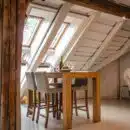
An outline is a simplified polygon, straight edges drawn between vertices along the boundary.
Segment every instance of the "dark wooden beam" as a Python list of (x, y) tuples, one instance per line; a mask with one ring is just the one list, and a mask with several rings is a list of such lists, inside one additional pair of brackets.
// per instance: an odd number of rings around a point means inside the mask
[(102, 11), (102, 12), (111, 14), (123, 17), (125, 16), (126, 18), (130, 18), (130, 7), (125, 7), (121, 5), (119, 5), (115, 3), (110, 2), (107, 0), (63, 0), (66, 1), (70, 2), (74, 4), (75, 4), (89, 8), (100, 11)]
[(26, 10), (28, 2), (27, 0), (0, 0), (0, 84), (0, 98), (1, 109), (0, 112), (1, 112), (0, 117), (1, 122), (0, 127), (1, 130), (20, 130), (21, 128), (20, 107), (20, 75), (21, 57), (22, 45), (23, 31), (25, 15)]

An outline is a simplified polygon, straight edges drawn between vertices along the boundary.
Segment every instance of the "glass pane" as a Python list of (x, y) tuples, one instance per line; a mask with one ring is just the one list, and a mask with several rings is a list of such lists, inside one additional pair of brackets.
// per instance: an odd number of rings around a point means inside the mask
[(43, 22), (40, 27), (35, 37), (33, 43), (32, 41), (31, 50), (31, 56), (30, 59), (31, 57), (30, 61), (32, 59), (39, 50), (40, 45), (42, 44), (42, 40), (43, 40), (46, 33), (49, 27), (50, 23), (49, 21), (43, 21)]
[(21, 82), (23, 78), (26, 71), (27, 67), (26, 65), (21, 65), (21, 73), (20, 80)]
[(63, 23), (59, 30), (58, 31), (58, 32), (53, 41), (50, 48), (56, 48), (57, 44), (58, 44), (60, 39), (66, 30), (69, 24), (65, 23)]
[(35, 33), (37, 29), (39, 24), (40, 24), (41, 19), (39, 18), (29, 16), (26, 21), (24, 28), (23, 41), (23, 45), (29, 46), (30, 44), (30, 42)]
[(52, 66), (56, 66), (57, 62), (59, 61), (65, 50), (68, 45), (76, 30), (76, 27), (74, 25), (70, 25), (66, 30), (64, 33), (64, 34), (59, 40), (58, 39), (59, 43), (56, 47), (55, 50), (55, 54), (52, 56), (48, 56), (47, 61), (46, 59), (46, 63), (50, 63)]

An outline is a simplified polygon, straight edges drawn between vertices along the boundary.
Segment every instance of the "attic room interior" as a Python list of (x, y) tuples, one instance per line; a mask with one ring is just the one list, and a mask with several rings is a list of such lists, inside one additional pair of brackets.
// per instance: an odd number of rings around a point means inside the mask
[(130, 107), (130, 33), (130, 0), (0, 0), (0, 76), (1, 80), (0, 89), (0, 130), (63, 130), (61, 129), (68, 130), (68, 129), (77, 130), (130, 130), (130, 113), (129, 115)]

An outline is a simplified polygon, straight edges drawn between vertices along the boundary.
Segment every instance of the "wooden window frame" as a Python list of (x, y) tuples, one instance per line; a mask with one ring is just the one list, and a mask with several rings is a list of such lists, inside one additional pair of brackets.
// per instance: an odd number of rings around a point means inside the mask
[(25, 21), (26, 22), (29, 17), (34, 18), (40, 19), (40, 21), (37, 26), (34, 32), (35, 33), (31, 33), (33, 34), (29, 37), (28, 43), (27, 41), (27, 45), (24, 44), (21, 46), (28, 47), (30, 48), (35, 37), (40, 27), (44, 20), (44, 18), (36, 16), (30, 15), (28, 15)]
[[(56, 49), (56, 48), (60, 43), (60, 41), (64, 34), (68, 28), (70, 24), (70, 23), (65, 22), (62, 24), (66, 24), (65, 27), (58, 38), (58, 40), (56, 40), (56, 45), (55, 43), (53, 47), (50, 47), (50, 49)], [(57, 35), (56, 35), (54, 39), (55, 39)], [(57, 33), (58, 33), (58, 32), (57, 31)]]

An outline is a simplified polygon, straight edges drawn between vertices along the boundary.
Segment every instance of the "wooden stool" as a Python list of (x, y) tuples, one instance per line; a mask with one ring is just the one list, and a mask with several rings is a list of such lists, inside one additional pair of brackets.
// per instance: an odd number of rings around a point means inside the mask
[[(88, 100), (88, 92), (87, 79), (80, 78), (76, 78), (78, 79), (75, 79), (75, 83), (72, 85), (73, 97), (74, 105), (76, 116), (78, 116), (78, 110), (86, 111), (87, 115), (87, 119), (91, 118), (90, 117), (89, 115)], [(79, 106), (78, 107), (77, 100), (77, 95), (76, 97), (77, 93), (78, 90), (83, 90), (85, 93), (85, 105)], [(82, 109), (85, 107), (87, 109)]]
[(29, 90), (28, 88), (28, 104), (27, 113), (27, 117), (31, 115), (32, 115), (32, 121), (34, 121), (36, 109), (37, 105), (36, 102), (36, 98), (37, 94), (36, 96), (36, 90), (32, 91), (34, 90)]
[[(45, 104), (41, 105), (40, 102), (40, 95), (38, 96), (39, 98), (39, 102), (37, 116), (36, 122), (38, 123), (39, 119), (40, 116), (45, 117), (45, 128), (47, 128), (48, 124), (49, 114), (50, 112), (54, 112), (53, 113), (54, 118), (57, 111), (58, 112), (56, 100), (55, 100), (56, 98), (54, 97), (58, 94), (56, 93), (61, 93), (62, 91), (62, 89), (60, 88), (56, 88), (57, 84), (55, 83), (49, 83), (47, 75), (45, 72), (35, 72), (35, 77), (37, 85), (37, 91), (40, 93), (44, 93), (45, 97)], [(45, 109), (46, 113), (46, 115), (40, 114), (40, 110), (42, 109)], [(50, 104), (50, 98), (51, 94), (53, 97), (52, 104)], [(50, 109), (51, 108), (54, 110), (50, 111)]]
[[(78, 110), (86, 111), (87, 115), (87, 119), (90, 119), (89, 113), (88, 100), (88, 91), (86, 90), (84, 90), (85, 94), (85, 98), (84, 102), (85, 100), (85, 105), (79, 106), (78, 107), (77, 100), (77, 95), (76, 97), (77, 93), (75, 89), (73, 93), (74, 93), (73, 102), (74, 100), (74, 107), (72, 107), (76, 109), (75, 110), (76, 116), (78, 116)], [(82, 108), (86, 107), (85, 108), (85, 109)]]
[(32, 120), (33, 122), (35, 118), (35, 114), (37, 105), (36, 101), (37, 97), (36, 90), (37, 92), (37, 88), (35, 83), (34, 74), (33, 72), (26, 72), (27, 85), (28, 91), (28, 104), (27, 113), (27, 117), (30, 116), (28, 117), (32, 116)]

